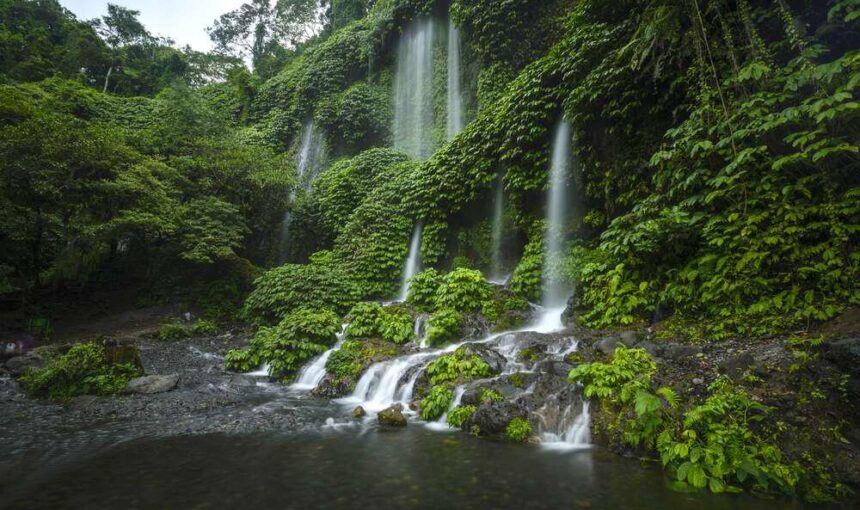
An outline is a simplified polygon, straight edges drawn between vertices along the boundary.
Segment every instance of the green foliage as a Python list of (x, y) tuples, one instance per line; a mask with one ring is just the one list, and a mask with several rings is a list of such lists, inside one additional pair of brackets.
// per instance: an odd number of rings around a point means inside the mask
[(406, 308), (398, 307), (388, 307), (382, 315), (382, 321), (380, 333), (383, 340), (397, 344), (403, 344), (413, 339), (414, 335), (414, 321), (412, 316)]
[(427, 341), (429, 345), (434, 346), (442, 345), (458, 339), (461, 334), (464, 321), (463, 315), (455, 310), (447, 309), (442, 309), (433, 313), (429, 318), (427, 322)]
[(225, 366), (229, 369), (239, 371), (248, 371), (258, 367), (264, 363), (268, 363), (270, 376), (282, 380), (290, 380), (306, 361), (324, 352), (335, 343), (337, 334), (340, 330), (340, 318), (333, 312), (327, 309), (317, 310), (304, 308), (288, 313), (275, 327), (261, 327), (253, 337), (247, 350), (231, 350), (225, 358)]
[(216, 323), (212, 321), (204, 319), (197, 319), (192, 326), (192, 332), (197, 335), (213, 335), (218, 333), (218, 327)]
[(520, 417), (514, 417), (508, 424), (506, 428), (506, 436), (508, 440), (515, 442), (523, 442), (533, 435), (532, 428), (528, 420)]
[(450, 272), (443, 279), (436, 292), (436, 308), (445, 308), (455, 310), (462, 313), (480, 310), (485, 302), (491, 298), (492, 294), (491, 286), (485, 280), (481, 271), (464, 268), (460, 268)]
[(583, 383), (585, 396), (598, 398), (613, 418), (612, 427), (620, 429), (625, 442), (634, 447), (643, 446), (658, 453), (664, 466), (679, 482), (699, 489), (707, 487), (714, 492), (748, 489), (764, 493), (794, 494), (799, 480), (805, 473), (797, 463), (786, 464), (779, 449), (757, 430), (754, 424), (765, 419), (769, 409), (753, 400), (744, 390), (733, 385), (728, 378), (720, 378), (709, 387), (710, 395), (702, 402), (682, 413), (676, 393), (668, 387), (652, 390), (652, 378), (656, 372), (656, 365), (644, 350), (619, 347), (611, 363), (584, 363), (570, 372), (570, 381)]
[(497, 402), (501, 402), (505, 399), (502, 394), (496, 390), (491, 388), (483, 388), (480, 393), (480, 397), (479, 399), (482, 404), (487, 403)]
[(533, 227), (531, 232), (535, 232), (530, 238), (525, 247), (524, 253), (515, 270), (511, 279), (511, 291), (527, 300), (535, 302), (539, 301), (541, 294), (542, 275), (544, 255), (542, 234), (537, 233), (539, 227)]
[(492, 372), (490, 366), (477, 355), (470, 355), (466, 349), (461, 347), (453, 353), (441, 356), (429, 364), (426, 369), (426, 373), (432, 385), (447, 384), (461, 384), (473, 380), (490, 376)]
[(329, 98), (318, 105), (316, 112), (316, 123), (327, 132), (339, 134), (333, 142), (334, 154), (356, 154), (369, 148), (386, 146), (390, 137), (389, 130), (392, 121), (390, 85), (376, 86), (361, 82), (352, 86), (341, 94)]
[(373, 302), (361, 302), (352, 307), (347, 317), (348, 326), (346, 332), (348, 338), (371, 338), (380, 336), (381, 318), (384, 312), (382, 307), (379, 303)]
[(140, 369), (131, 363), (111, 363), (107, 360), (104, 345), (91, 342), (74, 345), (67, 353), (49, 358), (44, 367), (39, 369), (29, 369), (19, 380), (20, 385), (30, 396), (39, 398), (66, 399), (85, 394), (104, 395), (113, 395), (121, 392), (131, 378), (140, 375)]
[(446, 419), (448, 425), (457, 428), (461, 428), (464, 423), (469, 420), (476, 410), (476, 407), (472, 405), (459, 405), (449, 412)]
[(453, 395), (451, 390), (448, 386), (442, 385), (438, 385), (432, 387), (429, 393), (420, 403), (420, 414), (422, 419), (426, 421), (432, 421), (441, 417), (449, 408), (453, 400)]
[(325, 309), (343, 313), (357, 300), (357, 290), (347, 275), (324, 255), (320, 255), (317, 263), (300, 265), (288, 264), (268, 271), (255, 282), (255, 288), (246, 301), (243, 312), (245, 317), (258, 324), (271, 324), (276, 323), (289, 312), (302, 307)]
[(357, 377), (369, 366), (375, 361), (395, 356), (398, 351), (389, 344), (379, 344), (367, 341), (347, 340), (338, 351), (333, 352), (326, 363), (326, 370), (337, 379), (341, 380), (348, 377)]
[(442, 282), (442, 278), (436, 269), (429, 268), (413, 276), (409, 283), (409, 290), (406, 301), (417, 310), (422, 311), (431, 311), (435, 308), (437, 292)]
[(174, 341), (183, 339), (191, 336), (191, 331), (181, 319), (173, 319), (162, 323), (159, 327), (158, 338), (163, 341)]

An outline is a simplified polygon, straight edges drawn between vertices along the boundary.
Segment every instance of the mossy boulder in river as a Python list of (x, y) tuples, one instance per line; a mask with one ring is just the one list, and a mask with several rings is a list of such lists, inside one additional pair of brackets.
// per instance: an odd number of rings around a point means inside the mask
[(400, 406), (392, 406), (379, 412), (377, 416), (377, 419), (380, 425), (388, 427), (405, 427), (407, 424), (407, 420), (401, 410)]

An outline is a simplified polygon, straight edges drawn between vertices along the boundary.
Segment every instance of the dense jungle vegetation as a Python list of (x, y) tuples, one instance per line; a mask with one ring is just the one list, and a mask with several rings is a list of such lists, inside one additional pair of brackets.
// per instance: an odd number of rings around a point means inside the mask
[[(246, 372), (268, 361), (273, 375), (288, 380), (307, 361), (333, 345), (344, 317), (351, 319), (346, 347), (334, 358), (336, 373), (355, 373), (363, 337), (379, 337), (396, 346), (412, 339), (412, 310), (428, 313), (431, 345), (457, 338), (466, 313), (479, 311), (500, 325), (540, 298), (545, 261), (545, 198), (554, 128), (563, 117), (572, 125), (574, 164), (568, 182), (578, 205), (564, 232), (571, 244), (561, 265), (550, 272), (575, 288), (571, 315), (579, 325), (592, 328), (654, 326), (661, 336), (704, 342), (802, 332), (860, 302), (860, 105), (854, 95), (860, 79), (860, 0), (278, 0), (254, 0), (212, 22), (213, 53), (201, 53), (150, 34), (132, 11), (113, 5), (101, 20), (80, 21), (55, 0), (0, 0), (0, 303), (16, 327), (37, 330), (59, 310), (81, 306), (100, 291), (133, 286), (140, 304), (180, 302), (214, 321), (244, 321), (257, 331), (248, 349), (230, 352), (226, 364)], [(688, 466), (689, 451), (712, 447), (660, 433), (673, 427), (695, 431), (709, 413), (758, 409), (747, 395), (717, 383), (709, 400), (681, 416), (672, 393), (637, 395), (650, 381), (654, 363), (629, 353), (614, 364), (583, 365), (570, 377), (593, 396), (607, 398), (644, 418), (626, 434), (657, 449), (681, 481), (718, 491), (734, 486), (795, 493), (798, 477), (768, 445), (756, 442), (759, 453)], [(421, 161), (392, 149), (392, 98), (397, 38), (412, 20), (428, 16), (451, 17), (462, 33), (467, 126), (451, 141), (445, 139), (444, 72), (435, 87), (435, 152)], [(505, 193), (505, 257), (513, 278), (503, 292), (483, 279), (491, 265), (491, 197), (500, 182)], [(304, 127), (310, 120), (325, 135), (327, 163), (313, 183), (303, 182), (296, 168)], [(415, 276), (407, 301), (410, 311), (368, 303), (395, 297), (415, 224), (424, 227), (420, 251), (424, 271)], [(435, 382), (425, 412), (438, 418), (451, 404), (450, 389)], [(466, 363), (474, 378), (489, 371), (455, 355), (432, 368), (445, 383), (447, 366)], [(748, 422), (726, 432), (726, 443), (741, 444)], [(290, 212), (289, 249), (283, 253), (282, 220)], [(532, 433), (519, 421), (507, 433), (520, 440)], [(599, 377), (612, 369), (626, 371), (610, 385)], [(444, 54), (433, 65), (444, 71)]]

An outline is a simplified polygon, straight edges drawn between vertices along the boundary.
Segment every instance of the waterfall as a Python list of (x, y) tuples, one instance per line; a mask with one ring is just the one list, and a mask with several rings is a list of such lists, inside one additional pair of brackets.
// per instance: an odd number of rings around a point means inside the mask
[(461, 67), (460, 44), (460, 35), (459, 30), (449, 17), (448, 31), (447, 58), (447, 139), (451, 140), (463, 130), (463, 105), (461, 85)]
[(561, 450), (585, 449), (590, 447), (590, 423), (589, 400), (582, 400), (580, 413), (575, 413), (575, 405), (571, 404), (560, 410), (560, 406), (551, 399), (542, 409), (534, 414), (539, 418), (541, 432), (540, 436), (542, 446), (549, 449)]
[[(325, 157), (325, 138), (316, 128), (313, 120), (308, 120), (304, 126), (300, 145), (295, 157), (297, 176), (296, 183), (291, 189), (288, 199), (288, 207), (292, 207), (299, 189), (306, 191), (310, 189), (313, 181), (318, 175), (323, 165)], [(281, 260), (286, 261), (289, 254), (289, 242), (291, 215), (289, 208), (285, 213), (281, 223)]]
[(561, 274), (565, 248), (565, 230), (568, 207), (566, 186), (569, 167), (571, 131), (569, 122), (562, 120), (557, 128), (553, 144), (547, 204), (547, 223), (545, 235), (545, 254), (542, 283), (543, 291), (542, 304), (546, 311), (546, 321), (558, 319), (557, 326), (561, 326), (561, 317), (570, 291), (563, 281)]
[(340, 349), (345, 340), (346, 332), (346, 325), (343, 325), (341, 332), (337, 336), (337, 341), (335, 345), (318, 357), (311, 363), (302, 369), (297, 380), (292, 386), (292, 388), (302, 390), (312, 390), (321, 383), (326, 374), (326, 364), (331, 354)]
[(504, 283), (504, 279), (502, 264), (502, 244), (504, 232), (504, 185), (501, 179), (496, 184), (495, 189), (494, 206), (492, 222), (492, 247), (491, 260), (490, 281), (494, 283), (499, 282)]
[(413, 21), (403, 33), (398, 44), (394, 88), (394, 148), (418, 159), (427, 159), (434, 150), (433, 132), (434, 118), (433, 81), (433, 56), (434, 22), (431, 18), (420, 18)]
[(399, 301), (404, 302), (407, 298), (409, 287), (409, 281), (418, 271), (420, 264), (420, 251), (421, 245), (422, 227), (421, 223), (417, 223), (412, 234), (408, 256), (406, 260), (403, 272), (400, 292), (399, 297)]

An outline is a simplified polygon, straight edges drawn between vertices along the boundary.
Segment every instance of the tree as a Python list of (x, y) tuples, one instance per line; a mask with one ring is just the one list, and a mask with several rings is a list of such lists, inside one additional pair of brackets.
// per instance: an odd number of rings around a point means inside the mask
[(278, 0), (273, 4), (272, 0), (252, 0), (235, 10), (222, 15), (207, 30), (218, 51), (243, 58), (250, 57), (255, 71), (259, 70), (267, 56), (275, 55), (282, 52), (284, 48), (291, 48), (315, 35), (319, 28), (320, 0)]
[(112, 73), (119, 64), (120, 58), (120, 49), (125, 46), (136, 45), (145, 45), (157, 41), (146, 29), (138, 19), (140, 11), (131, 10), (114, 4), (108, 4), (108, 15), (92, 20), (91, 23), (98, 33), (111, 48), (113, 56), (113, 60), (108, 68), (105, 78), (103, 92), (107, 91)]

